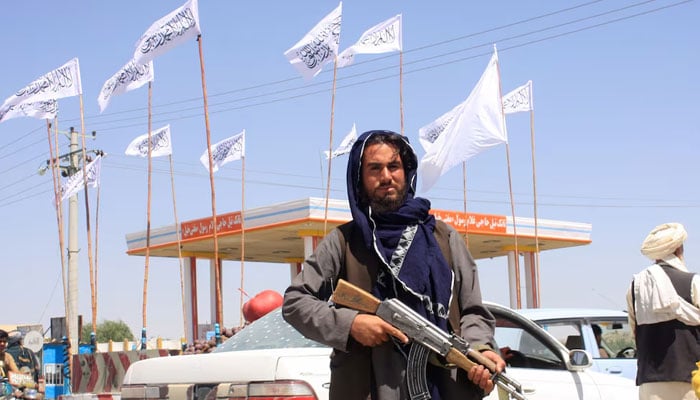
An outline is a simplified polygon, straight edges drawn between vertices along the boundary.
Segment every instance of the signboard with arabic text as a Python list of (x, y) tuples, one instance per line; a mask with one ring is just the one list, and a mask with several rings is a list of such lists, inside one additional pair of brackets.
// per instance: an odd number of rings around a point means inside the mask
[[(213, 218), (210, 217), (181, 223), (181, 228), (182, 240), (183, 240), (213, 236)], [(217, 216), (217, 234), (226, 233), (236, 231), (241, 229), (241, 212), (233, 212)]]
[(453, 226), (459, 231), (465, 231), (471, 233), (484, 233), (488, 234), (499, 233), (506, 233), (506, 229), (507, 221), (506, 216), (485, 214), (466, 213), (453, 211), (436, 210), (432, 210), (432, 214), (438, 219)]

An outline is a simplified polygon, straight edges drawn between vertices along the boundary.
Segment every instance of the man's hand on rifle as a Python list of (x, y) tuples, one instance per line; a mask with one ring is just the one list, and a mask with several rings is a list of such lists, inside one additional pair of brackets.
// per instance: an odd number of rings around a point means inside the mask
[(377, 346), (389, 340), (392, 335), (400, 341), (405, 344), (409, 342), (409, 338), (405, 334), (395, 327), (375, 315), (369, 314), (365, 314), (359, 313), (354, 319), (351, 326), (350, 335), (358, 342), (365, 346), (372, 347)]
[[(468, 372), (468, 378), (474, 383), (484, 390), (485, 394), (489, 394), (494, 388), (495, 384), (491, 378), (492, 374), (489, 370), (482, 365), (479, 364), (472, 367)], [(496, 373), (500, 373), (505, 369), (506, 363), (497, 353), (489, 350), (481, 352), (482, 355), (492, 361), (496, 364)]]

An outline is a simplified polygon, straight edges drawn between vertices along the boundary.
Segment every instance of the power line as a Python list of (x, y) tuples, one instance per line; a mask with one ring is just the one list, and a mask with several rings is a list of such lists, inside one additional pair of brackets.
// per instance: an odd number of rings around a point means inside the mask
[(22, 194), (28, 192), (28, 190), (3, 198), (0, 198), (0, 209), (8, 206), (19, 202), (23, 202), (31, 198), (37, 197), (37, 196), (46, 194), (48, 199), (48, 194), (53, 192), (53, 189), (47, 189), (40, 192), (32, 193), (15, 200), (9, 201), (5, 201)]
[[(604, 1), (605, 0), (595, 0), (541, 15), (525, 19), (486, 30), (461, 36), (454, 38), (411, 49), (405, 50), (403, 54), (408, 54), (426, 49), (461, 40), (525, 23), (563, 13)], [(210, 98), (253, 90), (293, 82), (298, 82), (298, 76), (291, 77), (235, 89), (209, 95)], [(154, 108), (163, 107), (197, 101), (201, 101), (201, 97), (195, 97), (182, 100), (175, 101), (159, 105), (155, 105)], [(350, 68), (365, 64), (375, 63), (392, 56), (379, 56), (368, 60), (355, 62)], [(138, 108), (112, 113), (114, 114), (131, 113), (129, 112), (143, 111), (143, 108)]]
[[(310, 92), (309, 88), (328, 86), (329, 80), (305, 86), (253, 95), (225, 101), (211, 105), (214, 106), (242, 102), (299, 90), (306, 90), (300, 94), (228, 108), (211, 112), (219, 113), (265, 105), (313, 95), (329, 91), (331, 89), (325, 88)], [(694, 0), (685, 0), (637, 13), (537, 39), (501, 48), (501, 52), (542, 42), (649, 14), (688, 3)], [(478, 32), (408, 50), (403, 53), (416, 52), (437, 47), (444, 44), (515, 26), (600, 2), (601, 0), (597, 0), (526, 19)], [(510, 41), (546, 31), (586, 21), (644, 5), (655, 0), (647, 0), (599, 13), (500, 39), (503, 42)], [(491, 45), (492, 41), (479, 44), (426, 58), (410, 61), (404, 65), (414, 65), (464, 52)], [(492, 52), (488, 51), (483, 53), (460, 58), (406, 71), (405, 74), (419, 72), (485, 56)], [(214, 97), (297, 81), (296, 77), (259, 84), (215, 94), (209, 97)], [(172, 111), (160, 112), (159, 116), (177, 113), (181, 115), (174, 120), (200, 117), (201, 113), (182, 115), (183, 111), (201, 110), (201, 107), (189, 107)], [(394, 78), (397, 73), (391, 72), (387, 75), (339, 86), (338, 89), (342, 89), (371, 83), (380, 80)], [(346, 81), (389, 70), (395, 70), (393, 66), (349, 75), (338, 80)], [(37, 128), (4, 145), (4, 149), (27, 138), (42, 129)], [(143, 123), (100, 128), (101, 131), (124, 129), (143, 125)], [(159, 108), (200, 100), (202, 98), (193, 98), (155, 106)], [(130, 117), (104, 122), (106, 124), (111, 124), (143, 118), (144, 117)], [(21, 148), (9, 151), (16, 152), (40, 143), (44, 139), (39, 139)], [(108, 115), (119, 115), (146, 109), (144, 108), (130, 110), (112, 113)], [(292, 187), (318, 190), (317, 186), (288, 185)], [(352, 66), (372, 63), (389, 55), (358, 63)], [(552, 204), (552, 206), (576, 206), (587, 207), (591, 205)], [(153, 123), (172, 122), (173, 118), (166, 120), (158, 120)], [(31, 188), (16, 193), (12, 197), (28, 192)], [(36, 157), (16, 165), (23, 165), (40, 157)], [(16, 181), (2, 187), (3, 189), (21, 182)], [(279, 185), (280, 184), (259, 181), (255, 183)], [(16, 168), (16, 166), (2, 171), (5, 173)], [(16, 202), (0, 203), (0, 207)], [(106, 115), (89, 117), (98, 119)], [(681, 204), (671, 207), (686, 207)], [(182, 172), (177, 173), (181, 176), (187, 176)], [(639, 207), (655, 207), (652, 205)], [(196, 173), (188, 176), (198, 176)], [(696, 205), (688, 205), (692, 208)]]
[[(579, 200), (588, 200), (623, 201), (625, 204), (601, 203), (571, 203), (537, 202), (544, 207), (593, 208), (603, 208), (608, 209), (623, 208), (637, 209), (660, 208), (693, 209), (700, 208), (700, 204), (689, 202), (685, 200), (677, 200), (677, 203), (668, 203), (668, 199), (649, 199), (610, 197), (563, 196), (542, 194), (539, 198), (571, 198)], [(41, 195), (49, 196), (53, 189), (47, 189), (37, 192), (29, 192), (49, 183), (43, 182), (30, 188), (0, 199), (0, 209), (5, 207)], [(313, 184), (305, 185), (263, 180), (247, 179), (246, 183), (252, 185), (283, 187), (306, 190), (319, 190), (323, 188)], [(142, 168), (116, 163), (105, 158), (105, 164), (113, 169), (142, 171)], [(483, 204), (495, 204), (508, 205), (509, 201), (503, 200), (470, 199), (470, 203)], [(205, 177), (205, 172), (176, 171), (176, 175), (182, 177)], [(236, 177), (232, 170), (230, 177), (222, 174), (217, 177), (218, 180), (228, 182), (240, 182), (240, 178)], [(446, 201), (450, 202), (463, 201), (461, 197), (450, 197), (430, 196), (433, 201)], [(506, 192), (473, 190), (472, 193), (504, 195)], [(170, 171), (164, 168), (154, 168), (152, 173), (162, 175), (168, 175)], [(515, 205), (532, 205), (532, 201), (516, 201)], [(649, 204), (634, 204), (630, 201), (637, 201), (656, 202)], [(337, 193), (345, 192), (337, 186), (332, 192)], [(313, 179), (318, 177), (299, 175), (298, 176)], [(273, 172), (265, 172), (276, 175), (284, 175), (286, 174)], [(456, 191), (450, 188), (438, 188), (443, 190)], [(18, 195), (23, 197), (15, 199)], [(516, 195), (526, 195), (520, 193)]]
[[(4, 149), (8, 149), (12, 145), (21, 141), (29, 138), (31, 134), (35, 133), (42, 128), (38, 127), (24, 134), (20, 135), (15, 139), (7, 143), (0, 146), (0, 147)], [(6, 153), (0, 153), (0, 158), (2, 158), (19, 151), (37, 144), (45, 140), (43, 139), (39, 139), (29, 144), (17, 149), (11, 149)]]
[[(479, 44), (426, 58), (405, 62), (403, 66), (409, 66), (485, 47), (489, 47), (494, 43), (498, 43), (510, 41), (546, 31), (576, 24), (647, 4), (657, 0), (647, 0), (622, 7), (533, 30), (527, 32), (501, 38), (497, 40), (489, 40)], [(261, 106), (318, 94), (330, 91), (327, 86), (331, 81), (325, 80), (281, 90), (272, 90), (264, 93), (232, 99), (210, 105), (214, 107), (219, 105), (242, 102), (296, 91), (305, 91), (300, 94), (228, 108), (212, 112), (213, 114)], [(518, 44), (504, 47), (498, 50), (502, 52), (554, 39), (617, 22), (638, 17), (688, 3), (694, 0), (685, 0), (675, 3), (573, 30)], [(444, 43), (463, 39), (521, 24), (598, 2), (595, 1), (576, 6), (479, 32), (405, 51), (404, 54), (426, 49), (434, 48)], [(384, 79), (390, 79), (396, 77), (395, 67), (386, 67), (338, 78), (338, 82), (346, 81), (376, 73), (392, 70), (388, 75), (337, 87), (340, 89), (372, 83)], [(405, 71), (404, 74), (420, 72), (489, 55), (491, 51), (411, 70)], [(216, 94), (208, 97), (218, 96), (296, 81), (299, 78), (289, 78)], [(169, 111), (159, 112), (156, 116), (180, 113), (184, 111), (201, 110), (201, 107), (188, 107)], [(201, 101), (201, 96), (180, 101), (154, 106), (158, 108), (195, 101)], [(351, 65), (348, 69), (359, 65), (372, 63), (392, 56), (385, 56)], [(100, 130), (104, 131), (135, 127), (135, 125), (125, 125), (114, 127), (104, 127), (100, 126)], [(119, 119), (105, 122), (96, 122), (106, 124), (142, 118), (141, 117)], [(202, 112), (186, 116), (181, 116), (175, 120), (192, 118), (201, 116)], [(129, 110), (128, 112), (144, 111), (145, 107)], [(324, 87), (324, 89), (308, 92), (315, 87)], [(69, 119), (64, 122), (75, 121), (78, 119)], [(164, 123), (163, 119), (155, 123)], [(88, 119), (96, 118), (89, 115)]]

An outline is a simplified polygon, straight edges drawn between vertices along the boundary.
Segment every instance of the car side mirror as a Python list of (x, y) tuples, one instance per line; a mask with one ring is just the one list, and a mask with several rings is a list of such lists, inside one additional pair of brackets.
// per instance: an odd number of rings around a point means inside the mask
[(581, 370), (591, 366), (592, 364), (591, 359), (588, 353), (584, 350), (578, 349), (573, 349), (575, 350), (570, 350), (569, 355), (569, 364), (577, 370)]

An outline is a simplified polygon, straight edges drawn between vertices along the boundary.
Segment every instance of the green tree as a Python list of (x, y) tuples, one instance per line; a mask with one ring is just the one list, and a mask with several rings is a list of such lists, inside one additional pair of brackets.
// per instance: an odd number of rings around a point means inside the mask
[[(102, 343), (107, 342), (110, 340), (117, 342), (123, 341), (125, 339), (130, 341), (134, 340), (134, 336), (127, 324), (121, 320), (115, 321), (107, 320), (97, 324), (96, 331), (96, 341)], [(80, 341), (83, 343), (90, 343), (90, 336), (92, 329), (92, 323), (90, 322), (83, 325), (80, 337)]]

